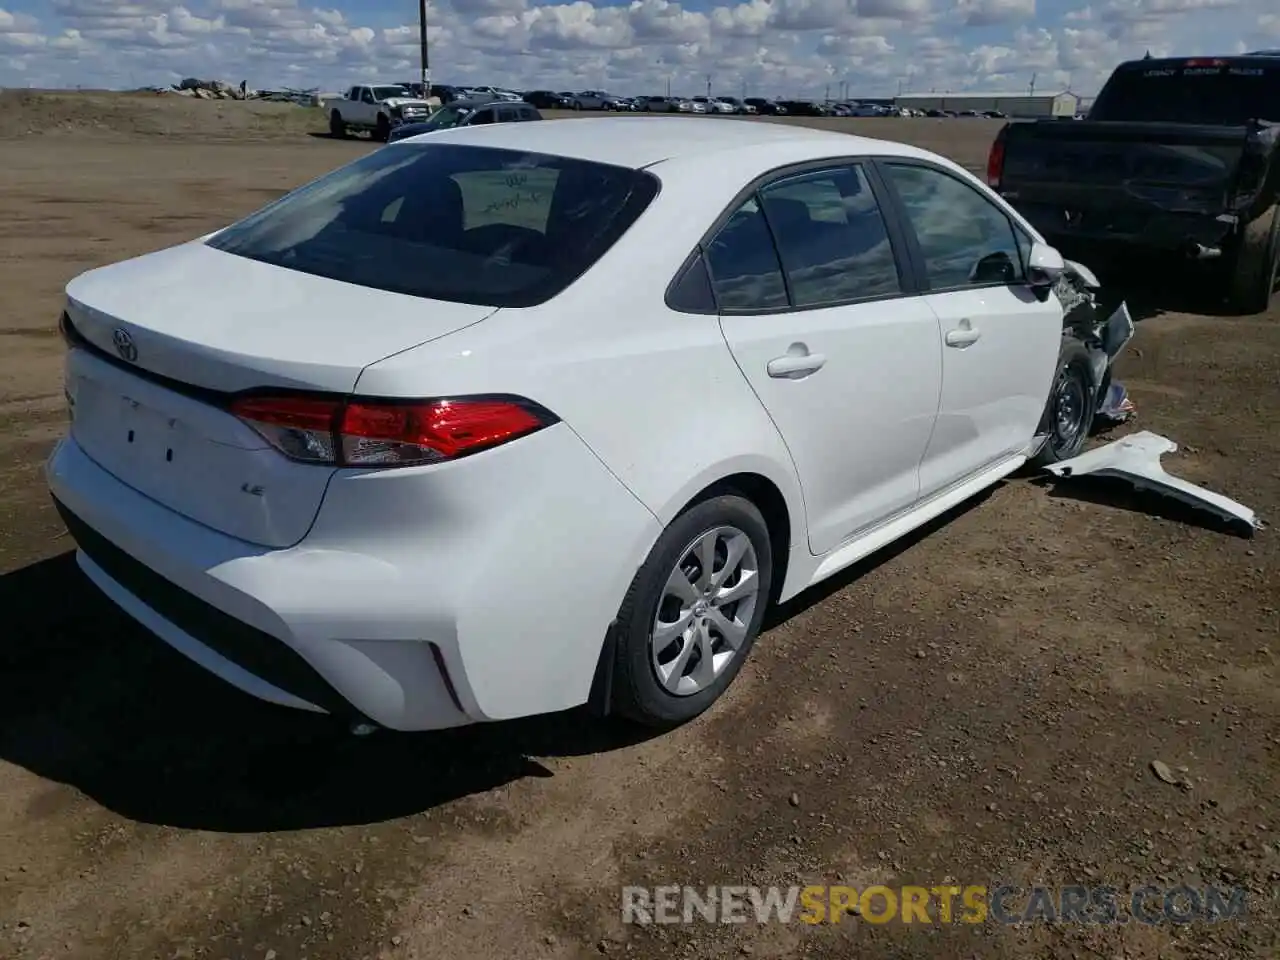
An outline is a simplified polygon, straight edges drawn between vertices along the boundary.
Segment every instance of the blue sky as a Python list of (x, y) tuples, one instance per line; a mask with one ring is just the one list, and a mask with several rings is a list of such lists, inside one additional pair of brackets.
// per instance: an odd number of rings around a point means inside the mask
[[(721, 92), (820, 97), (826, 90), (873, 97), (904, 90), (1026, 90), (1035, 75), (1037, 89), (1094, 93), (1116, 62), (1144, 54), (1228, 53), (1280, 43), (1280, 0), (687, 0), (565, 0), (438, 0), (430, 11), (432, 78), (439, 82), (489, 83), (527, 89), (605, 87), (625, 93), (662, 92), (669, 77), (675, 92), (704, 92), (707, 75)], [(317, 4), (296, 0), (0, 0), (0, 85), (120, 87), (168, 83), (191, 75), (252, 85), (336, 88), (365, 79), (404, 79), (417, 74), (416, 0), (322, 0)]]

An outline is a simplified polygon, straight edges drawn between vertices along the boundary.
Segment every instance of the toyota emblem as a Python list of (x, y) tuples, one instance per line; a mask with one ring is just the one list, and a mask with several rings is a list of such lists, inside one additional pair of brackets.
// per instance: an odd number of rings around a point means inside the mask
[(136, 362), (138, 355), (137, 347), (132, 337), (125, 329), (118, 327), (112, 331), (112, 341), (119, 356), (126, 361), (131, 363)]

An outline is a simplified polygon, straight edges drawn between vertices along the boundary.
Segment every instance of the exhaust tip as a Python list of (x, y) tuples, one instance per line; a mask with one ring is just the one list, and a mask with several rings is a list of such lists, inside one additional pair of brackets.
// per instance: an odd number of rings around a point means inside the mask
[(1214, 259), (1222, 256), (1222, 252), (1220, 247), (1207, 247), (1195, 241), (1187, 240), (1183, 248), (1184, 254), (1188, 259), (1199, 260)]

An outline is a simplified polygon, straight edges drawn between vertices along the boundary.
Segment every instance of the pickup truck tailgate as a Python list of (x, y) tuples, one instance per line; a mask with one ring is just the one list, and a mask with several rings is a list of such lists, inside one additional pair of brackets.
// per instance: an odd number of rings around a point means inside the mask
[(1149, 242), (1165, 235), (1172, 246), (1199, 232), (1205, 234), (1205, 242), (1214, 242), (1216, 233), (1227, 230), (1229, 217), (1215, 227), (1216, 219), (1230, 211), (1230, 201), (1247, 156), (1248, 128), (1135, 122), (1060, 121), (1010, 124), (1005, 134), (1003, 168), (998, 190), (1047, 234), (1101, 238), (1147, 233)]

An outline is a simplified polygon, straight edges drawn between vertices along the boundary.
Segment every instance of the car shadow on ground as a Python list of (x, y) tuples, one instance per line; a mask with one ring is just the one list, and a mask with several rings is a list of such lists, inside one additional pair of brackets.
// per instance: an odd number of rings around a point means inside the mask
[[(193, 664), (133, 622), (88, 583), (70, 551), (0, 577), (0, 605), (12, 627), (0, 641), (0, 758), (48, 780), (70, 785), (103, 806), (133, 821), (221, 832), (252, 832), (372, 823), (404, 816), (528, 777), (553, 776), (536, 758), (597, 754), (639, 743), (657, 734), (617, 720), (592, 717), (583, 710), (433, 733), (403, 734), (385, 731), (357, 738), (329, 718), (269, 705), (240, 693)], [(845, 587), (986, 499), (990, 490), (770, 613), (765, 628), (772, 628)]]
[[(0, 641), (0, 758), (48, 780), (70, 785), (108, 809), (134, 821), (219, 832), (254, 832), (374, 823), (406, 816), (528, 777), (549, 777), (553, 774), (535, 758), (599, 754), (639, 743), (657, 734), (616, 720), (594, 718), (583, 710), (424, 734), (379, 733), (357, 738), (328, 718), (269, 705), (236, 691), (169, 648), (112, 605), (83, 577), (70, 551), (0, 577), (0, 604), (11, 627)], [(1004, 485), (1003, 481), (770, 612), (764, 627), (771, 630), (830, 597), (986, 501)], [(1143, 498), (1141, 509), (1174, 519), (1205, 523), (1203, 513)], [(1128, 503), (1115, 491), (1107, 505)], [(1093, 484), (1072, 486), (1077, 498)]]
[(1116, 260), (1097, 267), (1086, 258), (1079, 261), (1093, 268), (1102, 284), (1100, 303), (1105, 306), (1125, 300), (1135, 323), (1172, 313), (1193, 314), (1209, 317), (1226, 318), (1241, 317), (1241, 313), (1228, 305), (1223, 294), (1221, 283), (1205, 270), (1194, 265), (1181, 265), (1176, 261), (1169, 263)]
[(358, 738), (326, 717), (272, 706), (242, 694), (193, 664), (142, 629), (97, 592), (66, 553), (0, 577), (0, 606), (10, 627), (0, 640), (0, 758), (46, 779), (68, 784), (124, 817), (141, 822), (224, 832), (248, 832), (371, 823), (408, 815), (523, 778), (552, 776), (534, 757), (593, 755), (639, 742), (652, 734), (618, 722), (586, 718), (578, 711), (428, 734), (379, 733)]

